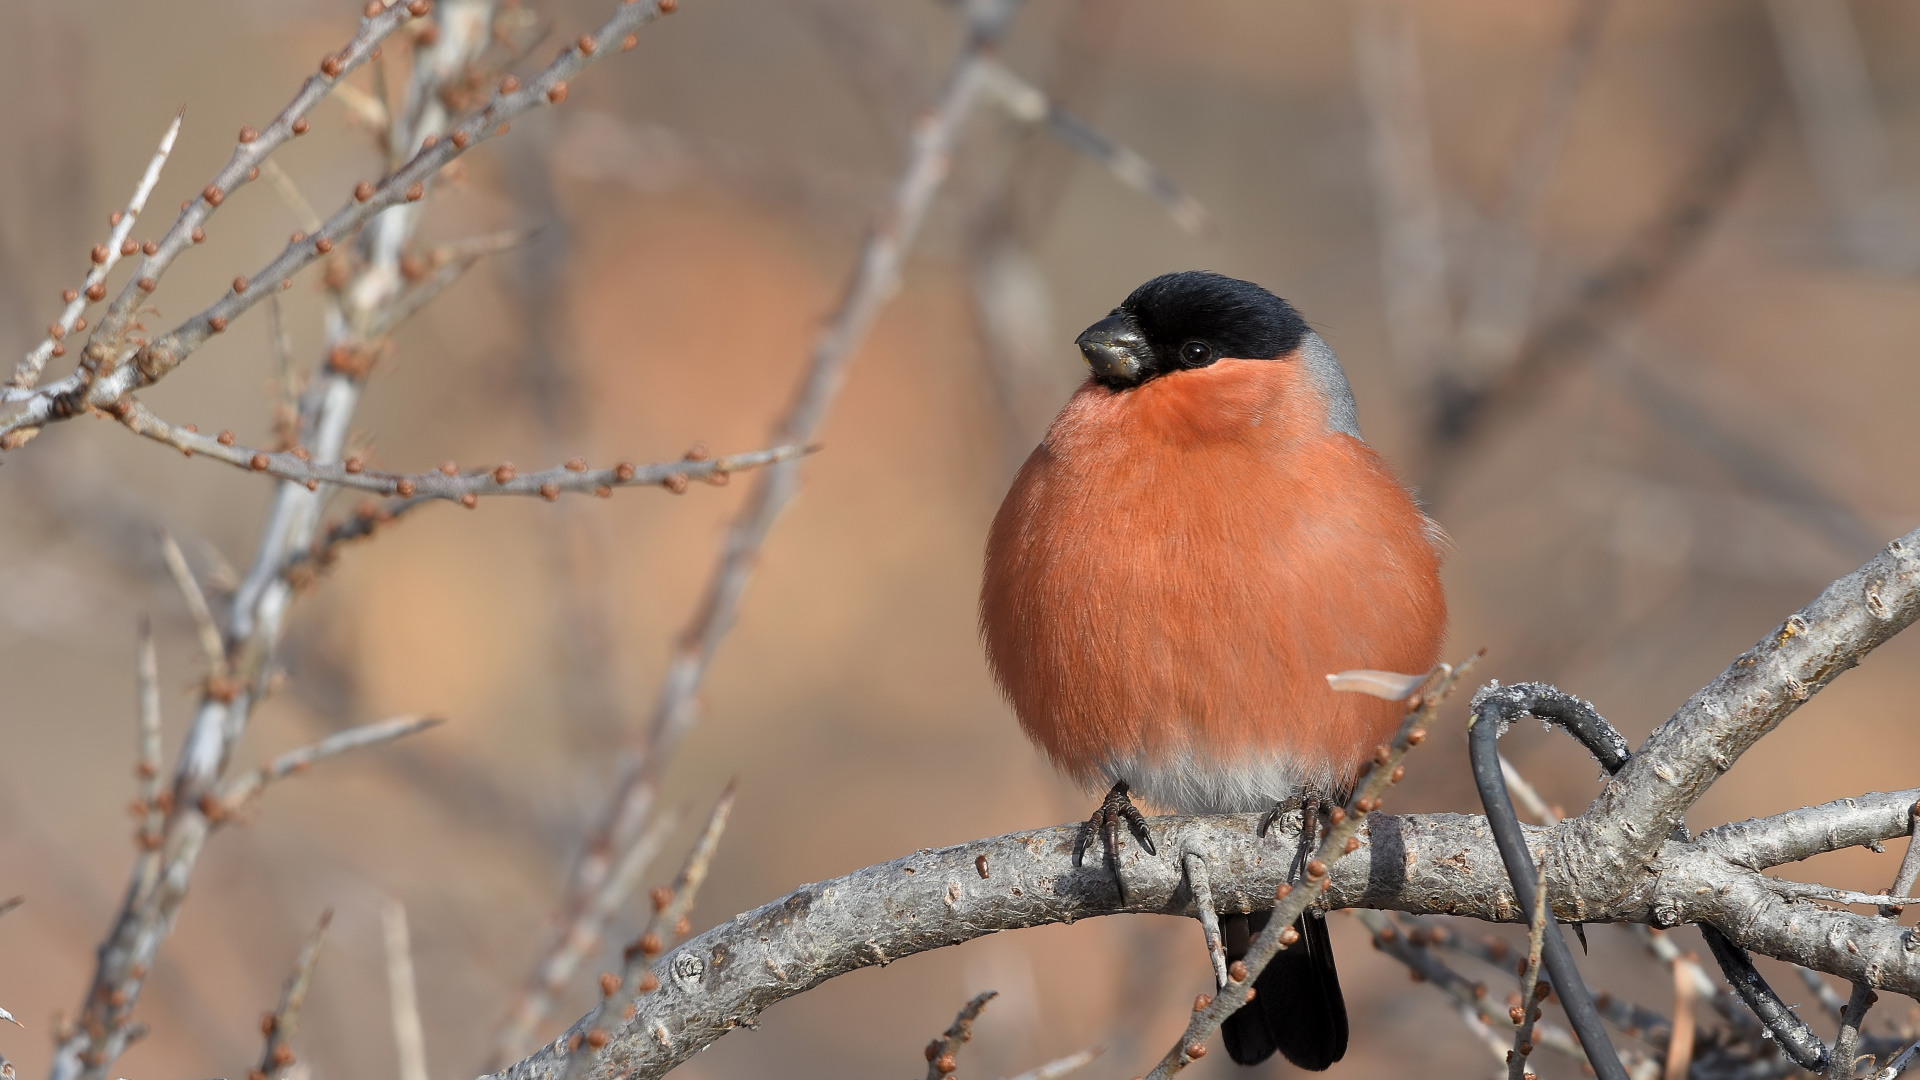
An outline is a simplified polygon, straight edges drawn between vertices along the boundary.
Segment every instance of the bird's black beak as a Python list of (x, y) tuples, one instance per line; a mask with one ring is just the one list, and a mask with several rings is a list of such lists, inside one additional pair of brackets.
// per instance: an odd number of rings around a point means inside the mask
[(1111, 387), (1131, 386), (1142, 380), (1146, 373), (1149, 348), (1143, 336), (1127, 317), (1116, 312), (1088, 327), (1075, 341), (1092, 369), (1094, 380)]

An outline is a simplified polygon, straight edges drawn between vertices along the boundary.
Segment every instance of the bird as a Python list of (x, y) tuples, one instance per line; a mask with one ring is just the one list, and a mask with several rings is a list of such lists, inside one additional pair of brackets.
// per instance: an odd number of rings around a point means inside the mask
[[(1109, 790), (1082, 835), (1102, 834), (1119, 888), (1119, 824), (1152, 853), (1151, 829), (1131, 796), (1182, 814), (1250, 813), (1302, 804), (1303, 833), (1310, 834), (1317, 799), (1344, 801), (1373, 750), (1396, 730), (1404, 705), (1332, 689), (1326, 675), (1355, 669), (1426, 673), (1438, 659), (1448, 617), (1439, 571), (1445, 538), (1384, 459), (1361, 439), (1354, 396), (1336, 354), (1289, 303), (1257, 284), (1203, 270), (1155, 276), (1075, 339), (1090, 371), (1012, 482), (987, 534), (979, 628), (990, 669), (1025, 733), (1060, 772), (1090, 791)], [(1345, 1055), (1349, 1027), (1323, 913), (1311, 910), (1296, 923), (1301, 943), (1280, 951), (1256, 979), (1254, 997), (1221, 1027), (1230, 1058), (1255, 1065), (1278, 1051), (1303, 1070), (1325, 1070)], [(1221, 916), (1229, 961), (1243, 957), (1269, 912)]]

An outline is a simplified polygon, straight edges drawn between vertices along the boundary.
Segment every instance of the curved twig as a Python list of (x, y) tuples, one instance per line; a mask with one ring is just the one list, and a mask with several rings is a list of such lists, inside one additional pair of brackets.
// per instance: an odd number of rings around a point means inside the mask
[[(1488, 821), (1518, 901), (1524, 908), (1532, 909), (1537, 901), (1531, 872), (1536, 862), (1529, 852), (1500, 769), (1497, 740), (1515, 717), (1531, 710), (1524, 705), (1520, 687), (1508, 687), (1475, 696), (1469, 746), (1474, 778), (1487, 813)], [(1603, 1080), (1629, 1080), (1576, 963), (1556, 923), (1543, 937), (1543, 952), (1556, 991), (1592, 1066)], [(1577, 712), (1571, 705), (1578, 701), (1560, 693), (1559, 701), (1528, 686), (1533, 695), (1553, 701), (1542, 709), (1559, 708)]]

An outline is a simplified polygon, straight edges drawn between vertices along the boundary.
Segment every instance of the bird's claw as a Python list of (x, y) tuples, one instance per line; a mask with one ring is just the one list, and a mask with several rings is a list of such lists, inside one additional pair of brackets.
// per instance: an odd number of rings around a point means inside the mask
[(1310, 790), (1275, 803), (1256, 828), (1256, 835), (1264, 837), (1281, 816), (1298, 808), (1301, 812), (1302, 820), (1298, 846), (1287, 878), (1291, 881), (1298, 877), (1311, 857), (1319, 831), (1323, 810), (1333, 804), (1320, 793)]
[(1126, 890), (1120, 873), (1119, 852), (1122, 841), (1119, 827), (1124, 822), (1128, 830), (1148, 854), (1158, 854), (1144, 816), (1131, 800), (1128, 783), (1123, 780), (1116, 783), (1084, 825), (1074, 850), (1074, 866), (1082, 866), (1085, 851), (1094, 834), (1100, 835), (1104, 844), (1106, 866), (1113, 875), (1122, 902), (1126, 902)]

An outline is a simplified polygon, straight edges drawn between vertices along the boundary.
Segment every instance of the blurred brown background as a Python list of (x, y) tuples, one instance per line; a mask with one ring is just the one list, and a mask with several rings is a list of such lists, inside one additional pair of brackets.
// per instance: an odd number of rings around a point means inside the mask
[[(777, 526), (668, 789), (697, 812), (735, 775), (741, 802), (693, 921), (701, 928), (810, 882), (914, 850), (1083, 816), (1089, 800), (1052, 777), (997, 698), (975, 644), (974, 600), (982, 538), (1013, 464), (1080, 376), (1071, 337), (1149, 275), (1197, 266), (1255, 279), (1295, 302), (1345, 360), (1370, 440), (1422, 488), (1456, 545), (1447, 567), (1455, 657), (1486, 646), (1485, 677), (1549, 680), (1590, 698), (1636, 741), (1758, 635), (1920, 515), (1911, 425), (1920, 396), (1920, 235), (1907, 208), (1920, 172), (1920, 10), (1893, 0), (1828, 3), (1808, 23), (1793, 1), (1612, 4), (1530, 227), (1534, 325), (1571, 306), (1742, 123), (1758, 132), (1697, 243), (1458, 449), (1430, 437), (1435, 392), (1395, 358), (1382, 282), (1382, 230), (1355, 39), (1368, 18), (1409, 19), (1440, 194), (1449, 304), (1459, 309), (1576, 10), (1571, 1), (1433, 0), (1403, 9), (1291, 0), (1034, 0), (1011, 33), (1006, 60), (1114, 138), (1142, 151), (1209, 209), (1219, 229), (1196, 238), (1100, 168), (987, 109), (974, 120), (897, 298), (859, 356), (798, 503)], [(314, 1078), (393, 1075), (379, 922), (387, 897), (408, 905), (435, 1080), (474, 1075), (530, 962), (617, 748), (642, 725), (671, 638), (695, 600), (745, 477), (727, 489), (429, 508), (346, 557), (292, 618), (285, 691), (259, 711), (246, 756), (263, 757), (345, 725), (421, 711), (452, 722), (410, 743), (337, 760), (270, 791), (254, 822), (216, 837), (140, 1009), (153, 1031), (117, 1069), (134, 1078), (242, 1076), (301, 939), (324, 906), (337, 912), (298, 1039)], [(525, 118), (434, 197), (426, 231), (438, 239), (533, 223), (537, 242), (485, 265), (402, 331), (357, 423), (385, 465), (670, 458), (698, 439), (721, 451), (757, 447), (782, 407), (957, 39), (955, 13), (927, 0), (686, 0), (685, 9), (579, 80), (567, 105)], [(26, 1022), (0, 1045), (31, 1076), (43, 1069), (57, 1010), (74, 1008), (130, 865), (135, 618), (157, 621), (171, 752), (189, 714), (201, 660), (152, 535), (165, 524), (204, 577), (249, 560), (269, 485), (80, 420), (51, 430), (0, 466), (0, 887), (28, 900), (0, 923), (0, 1002)], [(0, 15), (0, 340), (28, 349), (182, 102), (187, 126), (154, 201), (161, 221), (225, 158), (231, 131), (274, 114), (317, 57), (347, 37), (358, 6), (324, 0), (12, 1)], [(1132, 1077), (1165, 1047), (1210, 975), (1194, 927), (1139, 916), (1005, 935), (855, 974), (777, 1008), (686, 1066), (688, 1077), (917, 1075), (922, 1045), (979, 989), (999, 989), (961, 1066), (967, 1077), (1003, 1076), (1098, 1041), (1115, 1048), (1085, 1076)], [(1694, 812), (1695, 827), (1913, 782), (1920, 642), (1897, 639), (1749, 754)], [(1356, 1041), (1338, 1076), (1486, 1076), (1493, 1063), (1438, 995), (1369, 949), (1357, 923), (1334, 919)], [(275, 368), (258, 312), (146, 397), (166, 417), (266, 442)], [(297, 223), (265, 184), (237, 197), (154, 298), (165, 317), (182, 318), (266, 258)], [(1883, 155), (1853, 188), (1818, 87), (1790, 81), (1782, 47), (1832, 28), (1835, 10), (1859, 47)], [(323, 212), (380, 163), (333, 101), (278, 159)], [(974, 287), (996, 251), (1012, 263), (1038, 353), (990, 375)], [(1390, 810), (1476, 810), (1459, 728), (1423, 747)], [(1574, 746), (1528, 727), (1506, 749), (1549, 799), (1577, 811), (1595, 790), (1595, 769)], [(1671, 990), (1616, 929), (1596, 926), (1590, 968), (1599, 984), (1664, 1008)], [(1894, 855), (1845, 852), (1798, 872), (1876, 892), (1891, 878)], [(317, 286), (303, 278), (285, 305), (301, 366), (319, 342)], [(556, 0), (533, 9), (559, 43), (602, 20), (604, 4)], [(548, 1034), (583, 1011), (603, 958), (584, 973)]]

